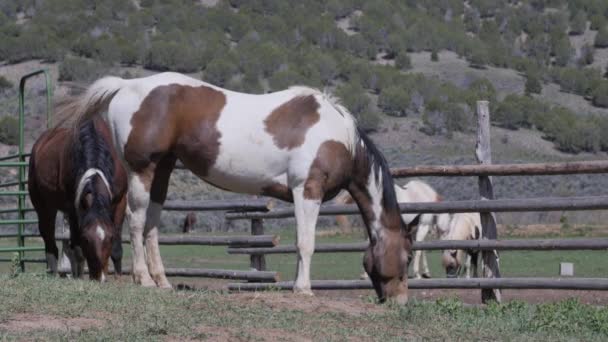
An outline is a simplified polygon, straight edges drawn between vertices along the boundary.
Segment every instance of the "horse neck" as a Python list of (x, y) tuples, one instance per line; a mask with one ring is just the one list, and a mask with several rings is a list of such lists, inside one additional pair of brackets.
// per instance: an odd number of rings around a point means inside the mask
[[(363, 218), (369, 237), (372, 241), (378, 238), (383, 230), (393, 230), (398, 231), (401, 227), (401, 219), (399, 207), (395, 197), (393, 179), (382, 179), (387, 176), (388, 172), (382, 172), (382, 167), (377, 169), (370, 165), (370, 163), (365, 163), (369, 165), (367, 172), (355, 172), (355, 176), (347, 189), (358, 206)], [(393, 191), (386, 191), (389, 189)]]

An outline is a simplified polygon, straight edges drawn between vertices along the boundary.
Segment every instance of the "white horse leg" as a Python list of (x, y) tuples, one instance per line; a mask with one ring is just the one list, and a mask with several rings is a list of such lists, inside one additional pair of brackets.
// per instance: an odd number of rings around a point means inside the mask
[(160, 217), (162, 209), (162, 204), (151, 202), (148, 208), (145, 229), (144, 228), (146, 256), (148, 268), (151, 276), (159, 288), (171, 288), (171, 285), (167, 279), (159, 250), (158, 239), (158, 227), (160, 223)]
[(127, 213), (126, 217), (130, 227), (130, 231), (132, 254), (133, 261), (132, 274), (134, 282), (143, 286), (150, 287), (156, 286), (150, 275), (146, 264), (143, 243), (143, 234), (146, 221), (146, 217), (147, 209), (149, 204), (150, 194), (147, 190), (139, 175), (133, 173), (130, 175), (128, 196)]
[[(413, 269), (415, 279), (420, 279), (421, 275), (419, 270), (420, 268), (420, 260), (422, 256), (424, 269), (423, 271), (426, 276), (431, 275), (428, 269), (428, 265), (426, 265), (426, 254), (420, 250), (416, 250), (414, 254), (414, 261), (413, 259), (414, 264)], [(416, 242), (423, 241), (428, 233), (430, 228), (430, 225), (420, 223), (418, 226), (416, 233), (415, 240)]]
[(304, 198), (304, 187), (300, 186), (292, 190), (293, 194), (296, 218), (297, 222), (297, 235), (296, 235), (298, 255), (298, 260), (296, 280), (294, 286), (294, 292), (308, 295), (312, 295), (310, 279), (310, 266), (311, 258), (313, 254), (315, 246), (315, 228), (321, 202), (320, 200), (308, 199)]

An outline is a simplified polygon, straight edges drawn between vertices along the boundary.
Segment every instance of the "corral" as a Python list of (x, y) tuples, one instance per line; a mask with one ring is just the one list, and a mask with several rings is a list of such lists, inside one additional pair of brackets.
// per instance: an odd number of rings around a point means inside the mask
[[(284, 241), (278, 246), (278, 236), (264, 235), (263, 220), (289, 217), (293, 215), (293, 210), (288, 208), (269, 209), (266, 201), (247, 202), (170, 202), (165, 204), (165, 210), (208, 210), (237, 211), (225, 215), (228, 220), (244, 219), (251, 220), (251, 236), (164, 236), (160, 244), (181, 246), (173, 250), (176, 256), (173, 262), (178, 267), (167, 269), (167, 275), (177, 277), (202, 277), (245, 280), (249, 283), (229, 283), (226, 288), (235, 291), (262, 289), (291, 289), (292, 283), (288, 281), (280, 281), (278, 273), (266, 270), (275, 268), (283, 262), (266, 260), (264, 255), (294, 253), (295, 249)], [(509, 200), (491, 200), (412, 204), (402, 205), (402, 212), (479, 212), (561, 210), (599, 210), (608, 208), (608, 197), (586, 197), (584, 198)], [(409, 284), (411, 289), (550, 289), (573, 290), (608, 290), (608, 279), (595, 278), (598, 273), (589, 272), (586, 278), (553, 279), (546, 277), (522, 277), (506, 278), (490, 277), (486, 279), (452, 280), (439, 279), (425, 280), (411, 280)], [(533, 175), (587, 173), (605, 173), (608, 169), (608, 162), (589, 162), (562, 165), (525, 165), (433, 167), (394, 170), (394, 176), (432, 176), (442, 175), (465, 176), (479, 176), (487, 190), (480, 195), (492, 199), (488, 175)], [(451, 246), (455, 248), (477, 248), (487, 253), (486, 258), (492, 258), (494, 250), (605, 250), (608, 246), (608, 239), (536, 240), (496, 240), (496, 230), (488, 229), (488, 241), (463, 243), (445, 242), (426, 242), (414, 246), (419, 249), (438, 250)], [(177, 256), (190, 258), (187, 264), (204, 264), (208, 261), (197, 260), (200, 249), (183, 245), (200, 246), (228, 246), (227, 253), (250, 255), (249, 266), (257, 270), (249, 270), (241, 261), (240, 269), (224, 267), (209, 269), (185, 268), (179, 263)], [(18, 224), (19, 228), (16, 234), (5, 234), (18, 240), (18, 259), (4, 258), (3, 261), (14, 261), (15, 272), (24, 267), (24, 263), (41, 261), (31, 251), (39, 249), (36, 243), (25, 246), (24, 224), (36, 222), (24, 216), (29, 210), (24, 206), (23, 177), (18, 183), (6, 186), (20, 186), (19, 191), (5, 194), (19, 196), (19, 221), (5, 221), (5, 224)], [(331, 275), (342, 276), (335, 268), (324, 270), (323, 279), (313, 283), (313, 289), (325, 290), (334, 289), (371, 289), (369, 281), (326, 279)], [(317, 244), (316, 253), (359, 252), (365, 248), (363, 243)], [(351, 214), (358, 213), (356, 207), (338, 206), (329, 206), (322, 209), (322, 215)], [(404, 311), (400, 309), (379, 309), (383, 314), (394, 315), (410, 315), (416, 310), (427, 310), (423, 304), (414, 304), (413, 308)], [(459, 312), (467, 311), (462, 306), (448, 301), (441, 310)], [(25, 154), (22, 150), (16, 163), (7, 162), (3, 166), (24, 168)], [(287, 300), (285, 296), (274, 293), (262, 297), (279, 302)], [(259, 297), (240, 294), (235, 297), (237, 301), (255, 301)], [(209, 286), (217, 290), (217, 283), (196, 282), (186, 287)], [(311, 300), (313, 307), (303, 309), (312, 311), (324, 305), (317, 300)], [(56, 288), (67, 286), (57, 282), (44, 280), (43, 283)], [(349, 264), (360, 265), (358, 253), (354, 258), (347, 258)], [(175, 323), (167, 323), (166, 331), (176, 332)], [(218, 298), (203, 296), (204, 300), (216, 305)], [(431, 292), (415, 292), (414, 297), (424, 298)], [(11, 286), (17, 286), (19, 282), (37, 279), (21, 277)], [(87, 291), (98, 291), (97, 285), (86, 285)], [(597, 298), (582, 299), (591, 302), (595, 301), (605, 304)], [(338, 236), (337, 240), (357, 239), (351, 236), (344, 238)], [(288, 280), (292, 275), (288, 271), (283, 276)], [(323, 267), (313, 261), (313, 269)], [(398, 331), (388, 337), (402, 336)], [(202, 328), (200, 335), (210, 333)], [(232, 337), (233, 331), (222, 331)], [(226, 250), (214, 249), (225, 255)], [(100, 323), (89, 322), (94, 328)], [(356, 292), (356, 296), (371, 292)], [(350, 315), (354, 309), (345, 310)], [(27, 251), (29, 256), (20, 258)], [(495, 266), (494, 275), (499, 270)], [(73, 332), (67, 328), (68, 335)], [(450, 292), (460, 294), (464, 292)]]

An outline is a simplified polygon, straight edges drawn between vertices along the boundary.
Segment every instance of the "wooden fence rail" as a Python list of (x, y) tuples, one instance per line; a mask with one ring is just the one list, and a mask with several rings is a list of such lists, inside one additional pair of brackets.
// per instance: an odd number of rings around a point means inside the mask
[[(237, 270), (217, 269), (195, 268), (169, 268), (164, 270), (167, 277), (199, 277), (224, 279), (242, 280), (271, 283), (278, 282), (280, 279), (278, 272), (266, 271), (249, 271)], [(60, 269), (57, 271), (61, 274), (67, 274), (71, 272), (69, 269)], [(131, 268), (125, 268), (122, 273), (126, 275), (131, 274)], [(88, 273), (86, 269), (84, 273)]]
[[(608, 196), (586, 196), (588, 197), (548, 198), (510, 199), (482, 200), (448, 201), (440, 202), (400, 203), (401, 213), (444, 213), (467, 212), (518, 212), (541, 211), (584, 210), (601, 210), (608, 209)], [(229, 220), (252, 219), (272, 219), (294, 217), (294, 209), (291, 207), (272, 210), (266, 213), (253, 212), (249, 213), (227, 213), (225, 217)], [(320, 215), (330, 216), (335, 215), (351, 215), (359, 213), (358, 207), (354, 205), (326, 205), (321, 208)]]
[[(216, 246), (245, 247), (272, 247), (277, 245), (280, 241), (280, 237), (276, 235), (262, 235), (250, 236), (246, 235), (242, 236), (188, 236), (184, 235), (166, 236), (161, 235), (159, 238), (159, 245), (199, 245)], [(16, 237), (17, 233), (1, 233), (0, 238), (12, 237)], [(62, 234), (60, 235), (56, 235), (56, 240), (69, 240), (69, 235)], [(23, 237), (40, 237), (39, 233), (25, 233)], [(130, 239), (123, 237), (122, 242), (126, 244), (130, 244)]]
[[(508, 250), (512, 251), (519, 250), (548, 251), (546, 250), (608, 250), (608, 238), (599, 238), (595, 239), (541, 239), (519, 240), (451, 240), (429, 241), (414, 242), (412, 250), (435, 250), (458, 249), (487, 250)], [(283, 245), (285, 246), (250, 248), (228, 248), (228, 254), (287, 254), (296, 252), (296, 247), (292, 245)], [(356, 252), (364, 252), (368, 246), (368, 243), (344, 243), (340, 244), (317, 244), (315, 247), (315, 253)]]
[(267, 211), (271, 209), (273, 201), (266, 199), (251, 199), (249, 200), (230, 200), (198, 201), (190, 201), (174, 200), (165, 202), (163, 209), (169, 211), (235, 211), (239, 212), (256, 211)]
[(580, 174), (593, 174), (608, 173), (608, 160), (599, 160), (597, 161), (565, 162), (566, 163), (539, 163), (517, 164), (499, 164), (477, 165), (436, 165), (409, 167), (392, 168), (391, 172), (394, 178), (434, 176), (518, 176), (557, 175)]
[[(408, 287), (411, 289), (546, 289), (569, 290), (595, 290), (608, 291), (608, 279), (602, 278), (531, 278), (481, 278), (463, 279), (459, 278), (439, 279), (422, 279), (424, 280), (412, 279), (408, 280)], [(339, 290), (372, 289), (371, 281), (367, 280), (312, 280), (311, 284), (312, 290)], [(288, 290), (293, 288), (294, 281), (285, 281), (273, 283), (232, 283), (228, 284), (228, 289), (232, 291)]]
[(585, 174), (595, 174), (608, 173), (608, 160), (600, 160), (596, 161), (565, 162), (561, 163), (534, 163), (520, 164), (460, 165), (434, 165), (410, 167), (403, 167), (391, 168), (391, 172), (394, 178), (418, 177), (439, 176), (521, 176), (554, 175)]

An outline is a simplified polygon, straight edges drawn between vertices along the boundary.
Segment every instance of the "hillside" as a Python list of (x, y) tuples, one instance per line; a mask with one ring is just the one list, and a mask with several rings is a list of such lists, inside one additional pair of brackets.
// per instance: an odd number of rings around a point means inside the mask
[[(0, 62), (0, 116), (16, 113), (16, 86), (20, 75), (41, 66), (50, 68), (56, 81), (55, 95), (65, 94), (71, 82), (89, 82), (107, 73), (132, 78), (166, 70), (176, 70), (230, 89), (256, 93), (274, 91), (297, 83), (327, 89), (337, 94), (386, 153), (391, 165), (473, 163), (474, 135), (474, 102), (480, 99), (490, 100), (493, 122), (493, 150), (495, 162), (551, 161), (605, 158), (608, 142), (608, 81), (603, 77), (608, 63), (608, 3), (600, 0), (496, 1), (334, 0), (328, 2), (312, 0), (293, 2), (276, 0), (240, 1), (110, 1), (60, 0), (28, 1), (4, 0), (0, 6)], [(547, 195), (600, 195), (608, 182), (600, 176), (572, 176), (566, 177), (496, 178), (497, 196), (514, 198)], [(238, 196), (205, 186), (191, 175), (180, 171), (173, 176), (170, 199), (224, 198)], [(35, 80), (28, 92), (27, 144), (31, 144), (44, 127), (43, 81)], [(435, 179), (428, 180), (450, 199), (475, 198), (477, 185), (474, 179)], [(504, 216), (505, 223), (535, 222), (545, 214)], [(604, 215), (596, 213), (592, 218), (584, 214), (569, 214), (573, 220), (602, 222)], [(198, 220), (211, 222), (209, 229), (225, 229), (220, 215)], [(11, 127), (0, 121), (0, 141), (10, 142), (3, 132)], [(165, 217), (168, 226), (177, 226), (180, 216)], [(559, 213), (549, 221), (559, 222)]]

